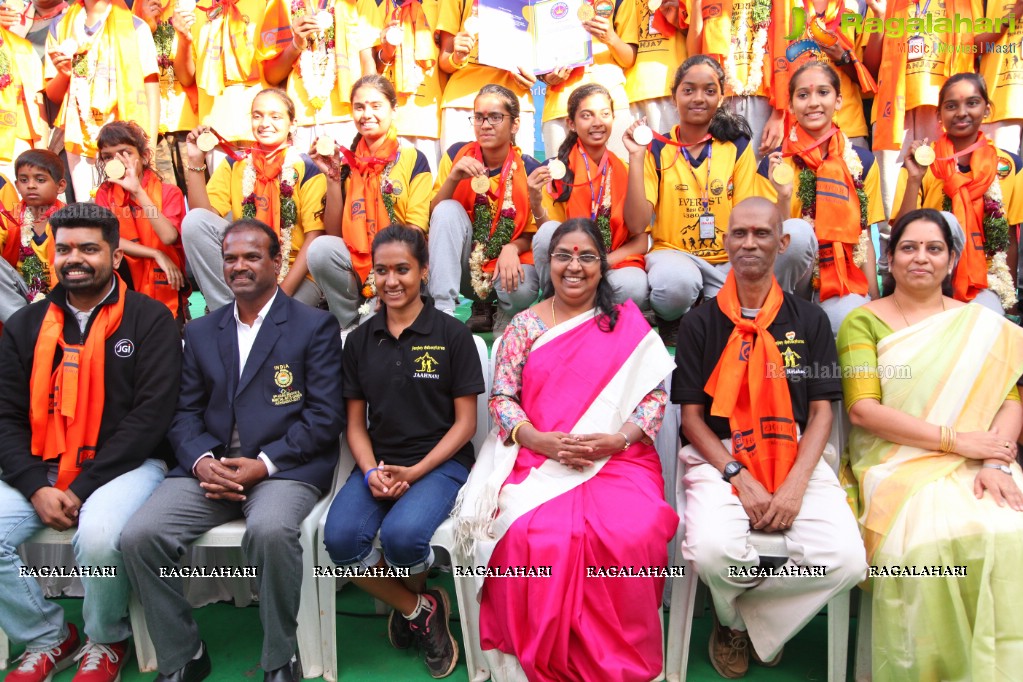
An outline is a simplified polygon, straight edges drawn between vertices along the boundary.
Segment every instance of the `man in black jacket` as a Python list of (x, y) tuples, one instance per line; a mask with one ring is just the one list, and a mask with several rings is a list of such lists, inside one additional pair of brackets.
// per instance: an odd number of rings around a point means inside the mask
[[(0, 342), (0, 586), (0, 626), (12, 639), (26, 643), (26, 652), (6, 679), (12, 682), (41, 682), (80, 659), (76, 680), (116, 680), (127, 658), (130, 629), (126, 611), (130, 587), (118, 546), (121, 529), (164, 478), (167, 470), (165, 437), (180, 388), (181, 343), (175, 322), (164, 304), (129, 290), (114, 272), (122, 257), (117, 218), (107, 209), (84, 203), (68, 205), (49, 218), (55, 245), (54, 267), (59, 283), (45, 300), (25, 307), (9, 318)], [(46, 600), (33, 575), (43, 569), (27, 568), (16, 553), (19, 545), (45, 526), (61, 531), (78, 527), (72, 541), (85, 592), (83, 615), (87, 641), (82, 649), (77, 628), (65, 621), (61, 607)]]

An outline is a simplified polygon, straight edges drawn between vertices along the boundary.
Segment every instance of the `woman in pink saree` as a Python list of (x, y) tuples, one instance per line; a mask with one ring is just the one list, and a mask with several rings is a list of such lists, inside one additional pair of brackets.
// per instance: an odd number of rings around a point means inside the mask
[[(476, 567), (488, 567), (488, 577), (476, 578), (481, 595), (480, 638), (495, 680), (648, 680), (657, 678), (662, 666), (662, 640), (659, 615), (668, 542), (675, 533), (679, 518), (664, 500), (660, 461), (652, 444), (661, 423), (666, 401), (663, 382), (674, 362), (633, 303), (615, 306), (602, 239), (594, 221), (576, 218), (561, 225), (551, 239), (551, 277), (554, 295), (513, 318), (499, 347), (490, 407), (496, 426), (479, 457), (455, 510), (465, 558)], [(528, 577), (496, 577), (503, 574), (532, 570)], [(622, 577), (624, 571), (643, 577)]]

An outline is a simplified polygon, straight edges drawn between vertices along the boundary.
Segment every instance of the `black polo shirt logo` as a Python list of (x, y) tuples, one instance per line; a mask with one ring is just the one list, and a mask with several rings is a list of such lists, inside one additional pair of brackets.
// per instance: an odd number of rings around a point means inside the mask
[[(800, 380), (805, 373), (803, 366), (803, 357), (806, 351), (805, 347), (806, 343), (804, 339), (798, 339), (795, 330), (786, 332), (783, 340), (776, 340), (776, 344), (779, 348), (780, 353), (783, 360), (786, 373), (789, 379)], [(796, 348), (804, 352), (803, 353), (797, 352)]]
[(413, 378), (422, 379), (431, 379), (438, 380), (441, 378), (439, 373), (440, 363), (430, 352), (431, 350), (436, 351), (446, 351), (446, 346), (415, 346), (411, 349), (413, 353), (420, 352), (418, 356), (413, 359), (415, 370), (413, 374)]

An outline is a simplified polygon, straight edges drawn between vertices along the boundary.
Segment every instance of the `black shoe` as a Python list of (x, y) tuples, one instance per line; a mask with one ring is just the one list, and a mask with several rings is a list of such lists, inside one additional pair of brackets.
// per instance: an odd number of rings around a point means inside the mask
[(291, 661), (287, 664), (274, 670), (264, 672), (264, 682), (301, 682), (303, 678), (300, 664), (297, 657), (293, 657)]
[(666, 320), (657, 315), (655, 318), (659, 336), (666, 347), (675, 347), (677, 343), (678, 333), (679, 327), (681, 322), (681, 318), (672, 321)]
[(395, 649), (404, 650), (410, 648), (415, 642), (415, 635), (410, 626), (411, 621), (403, 616), (399, 611), (393, 610), (389, 613), (388, 624), (388, 637), (391, 644)]
[(211, 672), (211, 664), (207, 647), (204, 642), (201, 642), (201, 656), (197, 659), (193, 659), (189, 661), (180, 669), (168, 675), (160, 674), (155, 678), (154, 682), (200, 682), (208, 677)]
[(484, 333), (493, 331), (495, 306), (491, 300), (484, 301), (475, 301), (472, 303), (471, 314), (465, 323), (473, 333)]
[(427, 589), (422, 596), (427, 603), (422, 605), (419, 615), (410, 621), (410, 626), (426, 656), (426, 664), (433, 678), (442, 678), (451, 674), (457, 664), (458, 656), (458, 645), (451, 634), (448, 624), (450, 609), (448, 596), (442, 588)]

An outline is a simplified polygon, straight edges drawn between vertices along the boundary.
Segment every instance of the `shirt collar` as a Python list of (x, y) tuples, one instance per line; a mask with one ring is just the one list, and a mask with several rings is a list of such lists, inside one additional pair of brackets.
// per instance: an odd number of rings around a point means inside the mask
[[(421, 335), (427, 335), (431, 333), (433, 324), (434, 317), (437, 313), (433, 300), (427, 296), (420, 296), (424, 304), (423, 308), (417, 317), (407, 329), (412, 331)], [(366, 323), (369, 327), (369, 331), (371, 335), (391, 335), (386, 324), (386, 311), (381, 311), (368, 320)]]
[[(274, 302), (279, 291), (279, 287), (258, 313), (250, 326), (254, 326), (258, 323), (262, 323)], [(240, 325), (244, 324), (240, 319), (237, 304), (235, 301), (233, 312), (236, 323)]]

